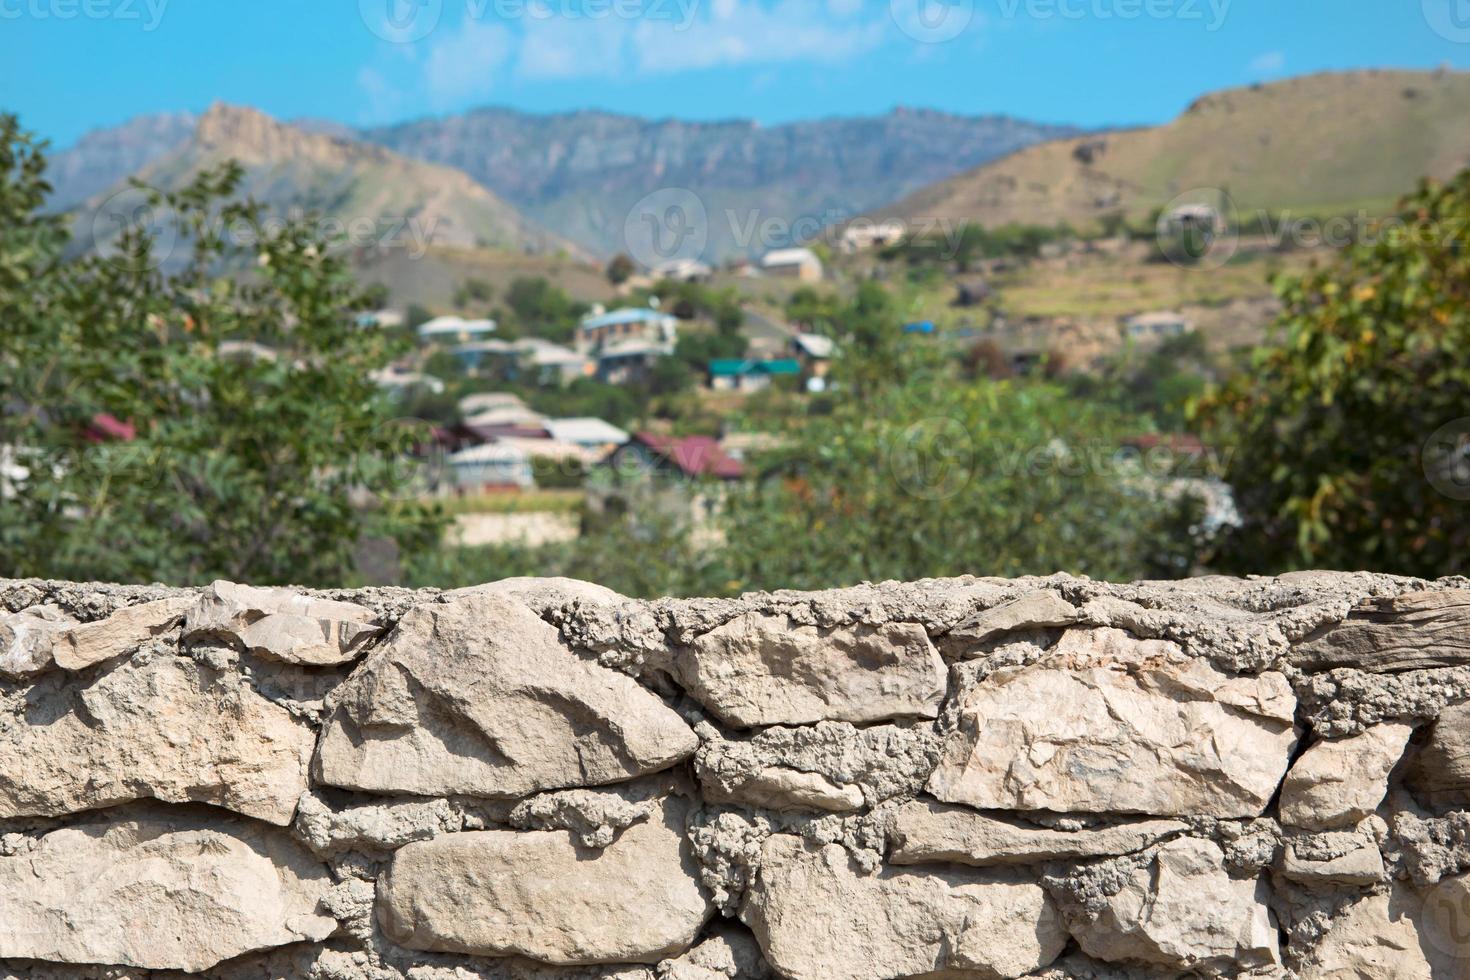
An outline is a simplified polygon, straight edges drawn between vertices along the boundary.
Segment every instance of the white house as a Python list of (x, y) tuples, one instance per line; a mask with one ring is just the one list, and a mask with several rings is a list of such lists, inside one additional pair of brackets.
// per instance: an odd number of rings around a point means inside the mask
[(809, 248), (799, 247), (775, 250), (768, 253), (761, 259), (761, 267), (765, 275), (774, 277), (795, 279), (806, 282), (820, 281), (823, 277), (824, 269), (821, 259)]
[(682, 282), (706, 282), (714, 275), (712, 267), (695, 259), (674, 259), (655, 266), (652, 270), (652, 277), (656, 280), (666, 280)]
[(577, 350), (584, 353), (596, 353), (615, 343), (636, 340), (666, 347), (670, 354), (677, 340), (677, 318), (658, 310), (646, 308), (626, 308), (585, 318), (578, 327)]
[(1133, 340), (1160, 340), (1177, 337), (1193, 332), (1194, 328), (1192, 321), (1177, 312), (1163, 311), (1136, 315), (1124, 320), (1124, 332), (1126, 337)]
[(449, 456), (446, 460), (455, 488), (462, 492), (476, 492), (489, 489), (528, 488), (535, 486), (532, 464), (526, 452), (518, 447), (490, 443), (469, 448)]
[(422, 342), (449, 343), (466, 343), (489, 335), (497, 330), (497, 323), (492, 319), (469, 320), (452, 315), (432, 319), (419, 326), (417, 333)]
[(614, 449), (628, 442), (630, 435), (625, 431), (601, 419), (586, 417), (547, 420), (545, 427), (555, 441), (578, 446), (590, 456), (600, 460)]

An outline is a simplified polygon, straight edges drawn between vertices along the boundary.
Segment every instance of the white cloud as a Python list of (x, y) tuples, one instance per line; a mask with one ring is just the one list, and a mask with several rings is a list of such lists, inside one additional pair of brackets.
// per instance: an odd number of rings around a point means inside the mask
[(630, 22), (613, 19), (558, 18), (528, 20), (524, 28), (516, 70), (521, 76), (532, 79), (563, 79), (613, 76), (625, 69), (624, 48)]
[(1286, 67), (1286, 54), (1281, 51), (1272, 51), (1260, 55), (1253, 60), (1248, 67), (1251, 73), (1261, 75), (1267, 75), (1279, 73)]
[[(737, 65), (801, 61), (828, 63), (846, 60), (878, 46), (888, 24), (884, 18), (840, 24), (831, 22), (820, 7), (805, 0), (781, 0), (769, 8), (754, 0), (716, 0), (709, 17), (684, 26), (669, 22), (639, 21), (631, 39), (639, 70), (647, 75)], [(839, 6), (848, 6), (843, 0), (835, 0)]]
[(502, 25), (467, 19), (459, 31), (441, 32), (430, 46), (424, 66), (424, 83), (431, 99), (441, 105), (453, 104), (456, 100), (484, 96), (493, 90), (495, 73), (507, 62), (513, 47), (511, 32)]

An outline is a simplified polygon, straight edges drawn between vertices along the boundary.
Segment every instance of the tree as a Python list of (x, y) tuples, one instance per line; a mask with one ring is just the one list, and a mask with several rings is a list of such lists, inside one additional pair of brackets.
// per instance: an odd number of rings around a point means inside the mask
[[(830, 415), (805, 417), (782, 433), (785, 446), (759, 461), (755, 487), (731, 495), (726, 536), (729, 578), (741, 588), (824, 588), (867, 581), (965, 574), (1009, 576), (1067, 571), (1116, 579), (1187, 574), (1195, 551), (1188, 529), (1190, 508), (1171, 499), (1164, 474), (1149, 474), (1119, 453), (1125, 437), (1138, 433), (1141, 422), (1113, 409), (1072, 399), (1059, 385), (1027, 381), (960, 381), (949, 366), (908, 351), (893, 355), (909, 363), (892, 366), (901, 383), (869, 385), (863, 397), (838, 396)], [(869, 376), (872, 372), (839, 363), (839, 375)]]
[(1312, 567), (1367, 569), (1432, 577), (1465, 571), (1470, 553), (1466, 444), (1470, 424), (1470, 253), (1463, 236), (1470, 223), (1470, 171), (1446, 185), (1427, 183), (1403, 202), (1400, 215), (1373, 231), (1370, 239), (1349, 247), (1331, 264), (1275, 283), (1286, 308), (1272, 332), (1272, 344), (1257, 351), (1249, 368), (1203, 398), (1196, 415), (1205, 434), (1229, 453), (1229, 476), (1243, 524), (1224, 540), (1217, 562), (1225, 568), (1266, 572)]
[(615, 286), (620, 286), (629, 280), (636, 273), (637, 268), (632, 258), (623, 253), (619, 253), (610, 260), (606, 268), (606, 275), (610, 283)]
[(191, 583), (221, 577), (267, 583), (339, 584), (352, 574), (354, 549), (367, 538), (392, 538), (409, 554), (435, 543), (442, 523), (438, 513), (399, 498), (412, 496), (402, 465), (404, 449), (423, 442), (425, 433), (398, 429), (369, 373), (388, 363), (404, 341), (400, 333), (357, 329), (354, 314), (369, 306), (344, 265), (306, 222), (268, 223), (254, 204), (228, 203), (242, 172), (232, 163), (204, 173), (177, 194), (147, 193), (145, 211), (172, 234), (158, 237), (136, 223), (125, 228), (102, 254), (64, 262), (65, 234), (39, 210), (46, 192), (41, 149), (7, 116), (0, 128), (0, 348), (0, 446), (12, 447), (16, 465), (0, 493), (0, 565), (10, 575)]
[(522, 277), (513, 281), (506, 291), (504, 299), (515, 322), (509, 325), (515, 332), (556, 342), (566, 342), (574, 336), (578, 322), (587, 310), (586, 306), (573, 300), (566, 292), (543, 277)]

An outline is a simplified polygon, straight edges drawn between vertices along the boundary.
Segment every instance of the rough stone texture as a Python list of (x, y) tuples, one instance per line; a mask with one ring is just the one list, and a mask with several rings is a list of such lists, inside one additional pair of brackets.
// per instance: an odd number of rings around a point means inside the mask
[(299, 797), (307, 788), (307, 770), (314, 740), (313, 730), (255, 692), (238, 675), (218, 673), (185, 657), (160, 655), (124, 662), (86, 686), (49, 681), (30, 688), (11, 713), (0, 715), (0, 817), (57, 816), (148, 798), (177, 803), (202, 801), (276, 824), (289, 825)]
[(1446, 709), (1434, 724), (1427, 742), (1420, 752), (1408, 780), (1411, 787), (1426, 805), (1438, 808), (1470, 806), (1470, 701)]
[(6, 615), (0, 615), (0, 677), (19, 679), (34, 676), (48, 669), (53, 663), (53, 650), (56, 640), (69, 628), (77, 625), (77, 621), (53, 605), (39, 605)]
[(1280, 801), (1281, 819), (1286, 824), (1311, 830), (1327, 830), (1353, 825), (1376, 810), (1387, 794), (1389, 775), (1402, 757), (1413, 730), (1410, 725), (1388, 724), (1374, 727), (1359, 735), (1343, 740), (1317, 742), (1292, 767), (1283, 784)]
[(719, 719), (736, 727), (808, 724), (823, 721), (869, 723), (908, 717), (935, 718), (946, 686), (943, 661), (922, 628), (904, 623), (830, 631), (792, 623), (788, 618), (750, 615), (731, 621), (703, 635), (674, 660), (674, 674), (685, 689)]
[(579, 847), (567, 832), (527, 832), (491, 831), (451, 835), (403, 847), (396, 854), (379, 891), (379, 915), (386, 935), (408, 949), (496, 956), (520, 955), (551, 964), (650, 963), (689, 950), (713, 908), (701, 887), (683, 830), (684, 807), (670, 802), (655, 819), (630, 827), (600, 853)]
[(1160, 846), (1104, 895), (1079, 898), (1074, 891), (1063, 905), (1071, 932), (1087, 954), (1104, 961), (1135, 961), (1176, 969), (1271, 966), (1280, 962), (1277, 932), (1268, 911), (1269, 892), (1264, 880), (1233, 880), (1226, 871), (1223, 850), (1214, 842), (1186, 837)]
[(545, 789), (607, 784), (667, 768), (694, 753), (698, 743), (693, 731), (669, 708), (630, 678), (585, 661), (561, 644), (555, 631), (516, 601), (486, 593), (464, 596), (448, 604), (416, 607), (402, 619), (394, 633), (352, 676), (336, 697), (317, 752), (322, 780), (331, 786), (374, 792), (514, 797)]
[(39, 838), (29, 852), (0, 858), (0, 957), (199, 971), (241, 954), (296, 942), (323, 940), (336, 929), (336, 920), (317, 909), (330, 884), (327, 868), (283, 834), (241, 821), (188, 811), (147, 810), (54, 831)]
[(1292, 689), (1281, 674), (1231, 677), (1198, 660), (1190, 660), (1171, 642), (1137, 640), (1116, 629), (1070, 630), (1045, 658), (1031, 666), (1004, 668), (960, 687), (958, 728), (951, 736), (927, 789), (940, 800), (988, 809), (1245, 817), (1261, 815), (1277, 789), (1295, 742)]
[(1190, 829), (1188, 823), (1172, 820), (1133, 821), (1103, 828), (1065, 831), (1027, 825), (983, 815), (970, 809), (914, 800), (899, 807), (892, 818), (890, 862), (901, 865), (943, 863), (956, 863), (974, 866), (1033, 864), (1052, 861), (1120, 855), (1138, 851)]
[(213, 583), (187, 611), (183, 625), (186, 639), (207, 635), (226, 637), (256, 655), (297, 665), (330, 666), (349, 662), (359, 657), (370, 641), (382, 631), (372, 611), (356, 604), (308, 596), (286, 589), (262, 589), (222, 581)]
[(995, 878), (957, 872), (888, 870), (865, 876), (840, 845), (815, 846), (791, 835), (770, 836), (763, 847), (760, 873), (743, 914), (778, 973), (793, 980), (881, 980), (885, 978), (931, 976), (990, 978), (1018, 978), (1053, 962), (1066, 944), (1066, 934), (1056, 910), (1039, 885), (1022, 879)]
[[(221, 583), (207, 590), (0, 580), (0, 940), (0, 980), (185, 980), (193, 969), (214, 980), (942, 980), (1023, 976), (1034, 979), (1470, 977), (1470, 664), (1462, 616), (1470, 581), (1306, 572), (1281, 578), (1114, 585), (1064, 576), (885, 583), (822, 592), (643, 602), (569, 580), (519, 579), (462, 590), (257, 590)], [(96, 842), (133, 824), (170, 827), (134, 847)]]
[(1344, 667), (1383, 672), (1466, 665), (1470, 663), (1470, 588), (1412, 592), (1404, 595), (1374, 599), (1361, 604), (1345, 621), (1321, 630), (1297, 648), (1293, 658), (1301, 667), (1316, 670)]
[(87, 623), (69, 629), (58, 637), (53, 647), (53, 659), (57, 665), (67, 670), (77, 671), (132, 652), (174, 627), (194, 601), (191, 596), (175, 596), (120, 609), (104, 620)]
[(1078, 609), (1054, 591), (1044, 590), (1028, 593), (1016, 599), (985, 610), (946, 633), (942, 642), (945, 650), (957, 656), (963, 656), (969, 650), (1007, 633), (1069, 626), (1078, 621)]
[[(1371, 894), (1354, 903), (1332, 926), (1301, 972), (1303, 980), (1438, 980), (1424, 947), (1424, 939), (1409, 913), (1421, 908), (1417, 897), (1403, 889), (1396, 888), (1389, 892)], [(1441, 973), (1440, 977), (1450, 978), (1455, 974)]]
[(1285, 844), (1280, 873), (1287, 878), (1308, 885), (1370, 886), (1385, 881), (1387, 876), (1383, 857), (1373, 839), (1353, 833), (1328, 833), (1315, 838), (1305, 838)]

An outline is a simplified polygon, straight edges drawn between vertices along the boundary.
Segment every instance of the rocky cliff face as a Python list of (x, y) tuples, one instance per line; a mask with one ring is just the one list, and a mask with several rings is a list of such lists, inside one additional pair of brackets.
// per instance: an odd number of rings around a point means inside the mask
[(1460, 978), (1470, 974), (1470, 582), (1319, 573), (1278, 578), (1113, 586), (1075, 579), (963, 579), (715, 600), (635, 602), (581, 582), (518, 579), (454, 593), (369, 590), (323, 594), (219, 584), (191, 590), (0, 580), (0, 977), (18, 980), (173, 980), (188, 974), (242, 980), (840, 980), (1181, 977)]

